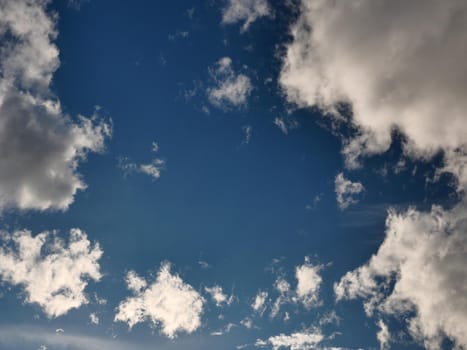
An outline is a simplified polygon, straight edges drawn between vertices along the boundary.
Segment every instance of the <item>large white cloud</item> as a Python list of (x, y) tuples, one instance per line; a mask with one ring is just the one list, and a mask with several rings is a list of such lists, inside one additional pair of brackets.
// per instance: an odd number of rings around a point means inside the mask
[(164, 263), (158, 272), (156, 280), (152, 284), (148, 285), (146, 281), (131, 271), (127, 274), (126, 281), (129, 289), (133, 292), (134, 296), (129, 297), (119, 304), (115, 317), (115, 321), (121, 321), (127, 323), (130, 328), (137, 324), (145, 321), (149, 321), (155, 325), (161, 325), (161, 332), (170, 338), (176, 337), (177, 333), (182, 332), (191, 333), (197, 330), (201, 325), (201, 315), (203, 311), (205, 300), (191, 285), (187, 284), (176, 274), (171, 273), (171, 267), (169, 263)]
[(390, 146), (391, 132), (398, 127), (409, 139), (406, 147), (408, 152), (417, 155), (429, 155), (440, 149), (453, 149), (464, 144), (467, 139), (467, 98), (467, 47), (464, 42), (467, 29), (467, 4), (464, 0), (441, 1), (431, 0), (404, 1), (368, 0), (356, 1), (302, 0), (301, 13), (297, 22), (292, 28), (293, 41), (288, 45), (280, 78), (280, 82), (289, 100), (301, 106), (317, 106), (332, 115), (340, 118), (336, 106), (341, 102), (351, 103), (353, 115), (353, 121), (361, 130), (361, 135), (349, 141), (344, 150), (349, 166), (356, 166), (358, 155), (385, 151)]
[(391, 212), (387, 219), (386, 238), (377, 252), (368, 263), (346, 274), (335, 286), (337, 300), (361, 298), (365, 299), (365, 310), (369, 316), (376, 312), (391, 315), (403, 315), (414, 314), (408, 324), (408, 330), (414, 337), (424, 343), (427, 348), (437, 349), (444, 336), (448, 336), (459, 346), (467, 347), (467, 269), (467, 206), (463, 202), (448, 212), (436, 206), (427, 214), (412, 209), (403, 213)]
[(242, 32), (248, 30), (249, 26), (259, 18), (273, 15), (269, 4), (267, 0), (229, 0), (226, 6), (222, 12), (222, 22), (226, 24), (230, 24), (239, 22), (243, 22), (242, 29), (241, 27)]
[(26, 296), (26, 302), (37, 304), (42, 308), (48, 317), (57, 317), (65, 314), (71, 310), (89, 302), (84, 292), (89, 280), (99, 281), (101, 277), (100, 267), (98, 262), (103, 253), (98, 244), (92, 245), (84, 232), (78, 229), (71, 229), (68, 243), (61, 239), (53, 232), (44, 232), (32, 237), (30, 231), (17, 231), (12, 234), (1, 232), (2, 244), (0, 251), (0, 278), (9, 284), (23, 286)]
[(105, 138), (111, 135), (111, 126), (94, 116), (90, 118), (79, 116), (76, 121), (63, 113), (59, 101), (49, 89), (54, 73), (59, 66), (59, 52), (53, 41), (56, 36), (56, 16), (47, 12), (48, 0), (0, 1), (0, 39), (3, 43), (0, 58), (0, 210), (11, 207), (23, 209), (66, 209), (73, 201), (75, 193), (86, 186), (77, 170), (79, 162), (85, 160), (87, 152), (98, 152), (103, 150)]
[[(405, 135), (404, 154), (414, 157), (429, 157), (440, 150), (444, 151), (444, 165), (438, 172), (448, 171), (456, 175), (458, 193), (464, 193), (467, 186), (467, 99), (467, 47), (464, 42), (467, 29), (467, 2), (460, 0), (441, 2), (435, 0), (421, 1), (406, 1), (362, 0), (357, 2), (322, 0), (302, 0), (300, 16), (292, 28), (293, 41), (288, 45), (280, 77), (280, 82), (289, 100), (303, 107), (316, 106), (332, 117), (343, 120), (339, 107), (339, 103), (348, 103), (352, 112), (351, 123), (359, 129), (358, 135), (345, 140), (343, 152), (349, 167), (357, 167), (360, 156), (383, 152), (387, 150), (392, 140), (392, 132), (396, 129)], [(407, 330), (428, 348), (436, 349), (446, 335), (459, 346), (467, 347), (467, 275), (465, 271), (467, 246), (466, 201), (465, 197), (450, 210), (434, 206), (428, 213), (412, 209), (405, 212), (391, 212), (387, 219), (386, 237), (378, 251), (367, 264), (348, 273), (334, 286), (338, 299), (364, 298), (366, 312), (370, 315), (376, 311), (388, 315), (406, 315), (412, 313)], [(388, 334), (385, 330), (378, 333), (383, 346), (387, 345)]]

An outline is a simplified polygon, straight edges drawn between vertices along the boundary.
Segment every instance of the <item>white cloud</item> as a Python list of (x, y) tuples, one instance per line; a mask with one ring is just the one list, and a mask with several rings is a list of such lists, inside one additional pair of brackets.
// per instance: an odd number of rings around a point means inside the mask
[(339, 173), (335, 179), (335, 185), (336, 199), (339, 206), (342, 210), (347, 208), (352, 204), (358, 203), (358, 200), (353, 197), (355, 195), (361, 193), (364, 189), (363, 185), (359, 182), (353, 182), (349, 180), (344, 177), (343, 173)]
[[(118, 162), (118, 166), (123, 172), (125, 177), (133, 173), (139, 173), (144, 174), (150, 176), (153, 180), (157, 180), (161, 177), (161, 173), (165, 168), (166, 161), (160, 158), (154, 158), (151, 162), (138, 164), (133, 162), (127, 157), (121, 157)], [(158, 143), (154, 142), (151, 145), (151, 152), (156, 153), (159, 151), (159, 147)]]
[(3, 245), (0, 249), (0, 276), (4, 281), (13, 285), (23, 286), (26, 296), (25, 302), (37, 304), (42, 308), (48, 317), (57, 317), (65, 314), (72, 309), (77, 308), (89, 302), (84, 292), (89, 280), (99, 281), (101, 277), (100, 271), (99, 260), (103, 253), (98, 244), (92, 245), (84, 232), (78, 229), (71, 229), (68, 243), (59, 238), (55, 233), (44, 232), (33, 237), (30, 231), (17, 231), (12, 234), (2, 233)]
[(266, 308), (266, 302), (268, 297), (268, 293), (264, 291), (259, 291), (255, 297), (255, 298), (251, 306), (254, 311), (260, 313), (260, 314), (264, 313), (264, 312)]
[(229, 0), (226, 6), (222, 12), (222, 23), (227, 24), (231, 24), (239, 22), (243, 22), (241, 29), (242, 32), (248, 30), (249, 26), (258, 19), (262, 17), (265, 17), (273, 15), (271, 9), (267, 0)]
[(232, 294), (229, 298), (229, 296), (223, 293), (223, 288), (217, 285), (212, 286), (214, 287), (205, 287), (205, 291), (209, 294), (214, 301), (216, 305), (216, 306), (221, 307), (223, 306), (232, 304), (234, 297)]
[(316, 306), (320, 304), (319, 295), (320, 287), (322, 282), (322, 278), (319, 273), (322, 266), (315, 266), (309, 263), (309, 259), (306, 259), (304, 264), (300, 266), (297, 266), (295, 271), (297, 282), (296, 295), (298, 299), (306, 308), (310, 308)]
[(248, 98), (252, 90), (252, 85), (249, 77), (241, 73), (237, 74), (234, 71), (232, 67), (232, 60), (228, 57), (222, 57), (210, 71), (211, 76), (214, 81), (215, 86), (207, 89), (207, 93), (210, 103), (219, 108), (237, 107), (246, 106)]
[(297, 129), (299, 126), (298, 122), (295, 120), (290, 118), (286, 118), (276, 117), (273, 122), (286, 136), (291, 130)]
[(240, 324), (244, 326), (245, 328), (249, 329), (253, 328), (253, 322), (251, 318), (247, 317), (243, 319), (240, 322)]
[(231, 329), (237, 326), (233, 323), (228, 323), (228, 324), (221, 329), (222, 330), (215, 331), (210, 333), (211, 336), (221, 336), (228, 333), (230, 333)]
[(380, 349), (382, 350), (389, 349), (389, 343), (391, 339), (391, 335), (387, 326), (382, 320), (378, 320), (378, 326), (380, 329), (377, 333), (377, 339), (380, 345)]
[(293, 41), (288, 45), (280, 77), (280, 81), (289, 100), (301, 106), (318, 106), (330, 115), (340, 118), (336, 106), (340, 102), (351, 103), (353, 115), (352, 121), (360, 128), (360, 136), (348, 141), (344, 150), (348, 166), (355, 167), (360, 155), (382, 152), (388, 149), (394, 128), (401, 130), (409, 139), (405, 146), (407, 152), (413, 155), (431, 155), (439, 149), (454, 149), (466, 143), (467, 127), (466, 109), (467, 49), (465, 45), (465, 33), (467, 29), (467, 3), (462, 0), (443, 2), (432, 0), (404, 1), (364, 0), (356, 2), (323, 0), (301, 0), (301, 13), (296, 24), (292, 26)]
[(126, 322), (131, 329), (135, 324), (148, 321), (155, 325), (161, 325), (161, 332), (170, 338), (175, 338), (178, 332), (182, 332), (191, 333), (197, 330), (201, 324), (201, 316), (205, 302), (203, 298), (191, 285), (187, 284), (176, 274), (171, 273), (171, 267), (169, 263), (163, 263), (158, 273), (155, 282), (149, 285), (139, 277), (135, 273), (131, 271), (127, 274), (127, 285), (134, 295), (122, 301), (118, 307), (115, 321), (119, 321)]
[(91, 324), (95, 325), (99, 325), (100, 321), (99, 316), (98, 317), (97, 313), (91, 313), (89, 316)]
[(88, 152), (102, 152), (105, 139), (111, 135), (111, 126), (95, 116), (88, 118), (80, 116), (74, 120), (63, 112), (59, 101), (50, 89), (50, 84), (54, 73), (59, 67), (58, 48), (52, 43), (57, 35), (56, 28), (56, 17), (45, 11), (49, 1), (35, 1), (19, 0), (0, 2), (0, 40), (5, 41), (0, 58), (0, 150), (0, 211), (6, 208), (33, 209), (42, 210), (51, 209), (66, 210), (73, 201), (77, 191), (87, 187), (77, 171), (80, 162), (85, 161)]
[(316, 329), (306, 331), (293, 333), (289, 335), (282, 334), (275, 336), (270, 337), (266, 340), (258, 339), (255, 344), (258, 347), (263, 347), (269, 345), (275, 350), (282, 348), (288, 348), (291, 350), (308, 350), (317, 349), (318, 345), (324, 340), (324, 336), (322, 335), (321, 331)]
[(408, 331), (428, 349), (438, 349), (441, 341), (446, 336), (453, 340), (459, 347), (467, 347), (467, 282), (467, 254), (465, 254), (467, 245), (467, 207), (464, 201), (449, 210), (434, 206), (430, 212), (422, 212), (412, 209), (402, 213), (390, 212), (386, 224), (386, 237), (378, 251), (366, 264), (344, 275), (334, 288), (338, 300), (361, 298), (365, 299), (365, 309), (368, 315), (372, 315), (375, 311), (388, 315), (414, 315), (408, 319)]

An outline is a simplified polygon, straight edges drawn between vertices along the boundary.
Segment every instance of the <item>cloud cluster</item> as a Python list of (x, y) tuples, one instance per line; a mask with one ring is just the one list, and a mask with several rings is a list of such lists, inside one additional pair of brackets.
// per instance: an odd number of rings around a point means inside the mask
[(291, 350), (308, 350), (319, 349), (318, 345), (324, 340), (324, 336), (322, 334), (319, 330), (312, 329), (307, 331), (293, 333), (289, 335), (281, 334), (276, 336), (272, 336), (265, 340), (258, 339), (255, 344), (256, 347), (264, 347), (270, 345), (275, 350), (282, 348), (288, 348)]
[(88, 118), (80, 116), (74, 120), (63, 112), (59, 102), (49, 90), (53, 75), (59, 66), (59, 52), (53, 41), (57, 35), (55, 28), (56, 16), (47, 12), (48, 1), (17, 0), (0, 2), (0, 39), (3, 43), (0, 57), (0, 210), (7, 208), (32, 209), (44, 210), (49, 209), (65, 210), (72, 202), (77, 191), (87, 187), (77, 171), (80, 162), (84, 161), (88, 152), (99, 152), (103, 150), (105, 139), (111, 135), (111, 126), (95, 116)]
[[(157, 157), (151, 160), (151, 162), (138, 164), (132, 161), (127, 157), (121, 157), (118, 162), (118, 166), (123, 172), (125, 176), (135, 173), (139, 173), (144, 174), (150, 176), (154, 180), (158, 180), (161, 176), (161, 172), (166, 169), (166, 164), (165, 160)], [(155, 141), (151, 145), (151, 151), (156, 154), (159, 150), (159, 146)]]
[(222, 23), (227, 24), (231, 24), (239, 22), (243, 22), (241, 29), (242, 32), (246, 31), (254, 21), (255, 22), (258, 18), (264, 17), (271, 16), (272, 12), (269, 4), (267, 0), (229, 0), (226, 6), (222, 12)]
[(232, 67), (232, 60), (228, 57), (222, 57), (210, 70), (211, 77), (214, 81), (214, 87), (207, 88), (207, 93), (210, 103), (219, 108), (239, 107), (246, 106), (248, 98), (252, 91), (252, 85), (249, 77), (241, 73), (237, 74), (234, 71)]
[(467, 3), (461, 0), (441, 2), (435, 0), (423, 1), (404, 1), (366, 0), (355, 2), (323, 0), (302, 0), (300, 19), (292, 26), (293, 41), (288, 45), (280, 77), (280, 82), (289, 100), (301, 106), (317, 106), (330, 115), (340, 118), (338, 104), (349, 103), (352, 109), (352, 121), (360, 130), (360, 134), (347, 142), (344, 151), (348, 167), (358, 166), (358, 156), (386, 151), (391, 143), (391, 133), (396, 128), (407, 136), (406, 152), (415, 156), (428, 156), (440, 149), (455, 149), (467, 141), (466, 95), (467, 91), (467, 48), (465, 44), (465, 33), (467, 29)]
[(2, 232), (2, 245), (0, 249), (0, 278), (9, 284), (22, 286), (26, 295), (26, 302), (37, 304), (42, 308), (48, 317), (57, 317), (65, 314), (72, 309), (77, 308), (89, 302), (84, 292), (89, 280), (99, 281), (101, 278), (100, 267), (98, 262), (103, 253), (98, 243), (92, 245), (84, 232), (79, 229), (71, 229), (68, 243), (61, 239), (54, 233), (44, 232), (33, 237), (30, 231), (17, 231), (12, 234)]
[(347, 208), (352, 204), (358, 203), (358, 200), (354, 198), (354, 195), (361, 193), (364, 189), (363, 185), (359, 182), (353, 182), (345, 178), (342, 172), (336, 176), (335, 181), (335, 187), (336, 199), (339, 206), (342, 210)]
[(217, 306), (220, 307), (227, 305), (231, 305), (234, 299), (234, 296), (232, 295), (229, 296), (224, 293), (222, 287), (217, 285), (215, 285), (211, 287), (205, 287), (205, 291), (209, 294)]
[[(300, 304), (307, 309), (321, 305), (319, 294), (322, 282), (322, 278), (320, 275), (321, 265), (315, 265), (311, 264), (307, 256), (304, 263), (295, 267), (295, 277), (297, 282), (294, 289), (291, 285), (283, 276), (279, 276), (274, 283), (274, 289), (278, 295), (272, 305), (270, 305), (269, 293), (265, 291), (258, 292), (251, 307), (257, 313), (261, 315), (270, 307), (270, 317), (275, 318), (279, 313), (282, 306), (286, 304)], [(288, 320), (290, 316), (285, 312), (284, 320)]]
[(427, 349), (438, 349), (445, 336), (449, 337), (458, 347), (467, 347), (467, 271), (465, 267), (467, 263), (467, 210), (467, 205), (462, 202), (453, 209), (447, 211), (435, 205), (430, 212), (424, 213), (412, 209), (402, 213), (391, 212), (387, 219), (386, 237), (376, 254), (364, 265), (344, 275), (334, 288), (338, 300), (361, 298), (365, 300), (365, 310), (369, 316), (376, 312), (388, 315), (413, 315), (408, 322), (408, 330), (413, 337), (423, 343)]
[(171, 267), (169, 263), (163, 263), (158, 271), (156, 280), (150, 285), (142, 278), (136, 275), (135, 271), (131, 271), (127, 274), (126, 282), (129, 289), (135, 295), (122, 301), (118, 307), (114, 320), (127, 323), (130, 328), (137, 324), (145, 321), (149, 321), (154, 325), (161, 325), (161, 332), (170, 338), (175, 338), (178, 332), (182, 332), (191, 333), (197, 330), (201, 324), (201, 315), (203, 311), (205, 300), (191, 285), (187, 284), (176, 274), (171, 274)]

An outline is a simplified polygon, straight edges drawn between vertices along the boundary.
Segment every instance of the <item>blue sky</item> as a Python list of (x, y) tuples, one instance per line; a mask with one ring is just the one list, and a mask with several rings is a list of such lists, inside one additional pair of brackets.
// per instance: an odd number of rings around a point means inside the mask
[(465, 111), (467, 49), (464, 45), (467, 7), (463, 1), (376, 1), (344, 2), (305, 0), (110, 1), (0, 0), (0, 349), (293, 349), (446, 349), (467, 347), (466, 199), (467, 119)]

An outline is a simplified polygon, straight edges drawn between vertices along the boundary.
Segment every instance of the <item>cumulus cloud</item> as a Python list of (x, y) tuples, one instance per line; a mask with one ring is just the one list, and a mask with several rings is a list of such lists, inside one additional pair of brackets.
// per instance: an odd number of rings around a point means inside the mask
[(91, 313), (89, 316), (89, 317), (91, 324), (95, 325), (99, 325), (100, 321), (100, 319), (98, 315), (96, 314), (98, 313)]
[[(143, 163), (139, 164), (132, 161), (127, 157), (121, 157), (118, 161), (118, 166), (123, 172), (125, 177), (134, 173), (139, 173), (144, 174), (150, 176), (153, 180), (157, 180), (161, 177), (161, 173), (165, 168), (166, 163), (165, 160), (155, 157), (151, 162), (147, 163)], [(159, 151), (159, 147), (158, 143), (154, 142), (151, 145), (151, 152), (156, 153)]]
[(316, 266), (311, 264), (306, 257), (304, 264), (296, 267), (295, 274), (297, 280), (296, 295), (299, 301), (308, 309), (312, 307), (320, 304), (319, 298), (319, 294), (320, 288), (322, 282), (322, 278), (319, 273), (322, 267), (319, 265)]
[(335, 187), (336, 199), (339, 206), (343, 210), (347, 208), (352, 204), (358, 203), (358, 200), (354, 198), (354, 195), (361, 193), (364, 189), (363, 185), (359, 182), (353, 182), (349, 180), (344, 177), (343, 173), (339, 173), (335, 179)]
[(255, 298), (251, 306), (254, 311), (260, 313), (260, 314), (264, 313), (264, 312), (266, 308), (266, 304), (268, 296), (268, 293), (264, 291), (259, 291), (255, 297)]
[(241, 29), (242, 32), (246, 31), (254, 21), (255, 22), (258, 18), (264, 17), (271, 16), (272, 12), (269, 4), (267, 0), (229, 0), (226, 6), (222, 12), (222, 23), (227, 24), (231, 24), (239, 22), (243, 22)]
[(67, 243), (54, 232), (43, 232), (33, 237), (30, 231), (17, 231), (11, 234), (2, 231), (2, 247), (0, 247), (0, 278), (9, 284), (23, 286), (26, 297), (25, 302), (39, 305), (48, 317), (57, 317), (65, 314), (70, 310), (88, 303), (88, 299), (84, 292), (89, 280), (99, 281), (101, 278), (100, 267), (98, 262), (103, 253), (98, 243), (92, 245), (84, 232), (79, 229), (72, 229)]
[(389, 343), (391, 339), (391, 335), (387, 326), (382, 320), (379, 320), (377, 324), (380, 329), (377, 333), (377, 339), (380, 345), (380, 350), (384, 350), (389, 348)]
[[(295, 277), (297, 282), (295, 288), (289, 283), (283, 275), (279, 276), (274, 283), (274, 289), (278, 295), (270, 307), (270, 317), (274, 318), (279, 315), (282, 306), (288, 304), (299, 304), (308, 309), (321, 305), (321, 301), (319, 295), (322, 282), (322, 278), (320, 272), (322, 265), (315, 265), (311, 264), (309, 258), (305, 256), (305, 262), (295, 267)], [(260, 291), (256, 296), (252, 306), (253, 310), (262, 315), (268, 306), (268, 292)], [(291, 317), (286, 312), (283, 319), (286, 321)]]
[(275, 350), (282, 348), (288, 348), (291, 350), (308, 350), (317, 349), (319, 344), (325, 339), (321, 331), (316, 329), (293, 333), (289, 335), (283, 334), (272, 336), (265, 340), (258, 339), (255, 344), (258, 347), (264, 347), (269, 345)]
[(210, 75), (214, 82), (214, 86), (207, 89), (207, 93), (210, 103), (219, 108), (239, 107), (246, 106), (248, 98), (253, 88), (249, 77), (241, 73), (236, 74), (232, 67), (232, 60), (228, 57), (222, 57), (210, 70)]
[(430, 212), (422, 212), (412, 209), (402, 213), (390, 212), (386, 224), (386, 237), (376, 254), (372, 256), (368, 263), (344, 275), (334, 288), (338, 300), (361, 298), (365, 301), (365, 310), (368, 315), (373, 315), (375, 311), (387, 315), (413, 315), (408, 322), (408, 330), (413, 337), (423, 343), (428, 349), (438, 349), (445, 336), (449, 337), (457, 346), (467, 347), (467, 282), (467, 272), (465, 268), (467, 261), (466, 249), (467, 245), (467, 206), (463, 201), (451, 210), (445, 210), (435, 205)]
[(182, 332), (191, 333), (197, 330), (201, 324), (201, 315), (203, 311), (205, 300), (193, 287), (182, 280), (179, 275), (171, 273), (171, 267), (169, 263), (163, 263), (159, 269), (156, 280), (152, 284), (148, 285), (146, 281), (131, 271), (127, 274), (126, 282), (129, 289), (135, 295), (122, 301), (118, 307), (114, 320), (124, 322), (131, 328), (138, 323), (149, 321), (155, 326), (160, 325), (162, 333), (170, 338), (175, 338), (178, 332)]
[(56, 16), (47, 12), (48, 1), (17, 0), (19, 1), (1, 1), (0, 6), (0, 39), (4, 44), (0, 56), (0, 157), (0, 210), (7, 208), (32, 209), (42, 210), (51, 209), (66, 210), (72, 202), (77, 191), (85, 188), (86, 186), (77, 170), (80, 163), (85, 160), (88, 152), (102, 152), (105, 139), (111, 135), (111, 126), (100, 119), (96, 115), (89, 118), (83, 116), (73, 119), (63, 112), (59, 101), (49, 89), (54, 73), (59, 67), (59, 52), (53, 41), (56, 37)]
[(337, 106), (342, 102), (350, 104), (352, 111), (352, 121), (360, 130), (359, 136), (348, 141), (344, 150), (348, 166), (356, 167), (359, 155), (371, 154), (387, 150), (391, 142), (391, 133), (396, 128), (407, 136), (406, 151), (414, 156), (430, 155), (440, 149), (454, 149), (466, 143), (467, 127), (467, 101), (465, 97), (467, 90), (467, 48), (465, 44), (465, 33), (467, 29), (467, 4), (461, 0), (447, 2), (431, 1), (402, 1), (367, 0), (356, 2), (321, 0), (302, 0), (300, 16), (292, 28), (293, 41), (288, 45), (280, 77), (280, 81), (289, 100), (301, 106), (317, 106), (329, 115), (340, 118)]
[(217, 285), (215, 285), (211, 287), (205, 287), (205, 291), (209, 294), (217, 306), (220, 307), (232, 304), (234, 297), (233, 295), (229, 296), (225, 294), (224, 293), (222, 287)]

